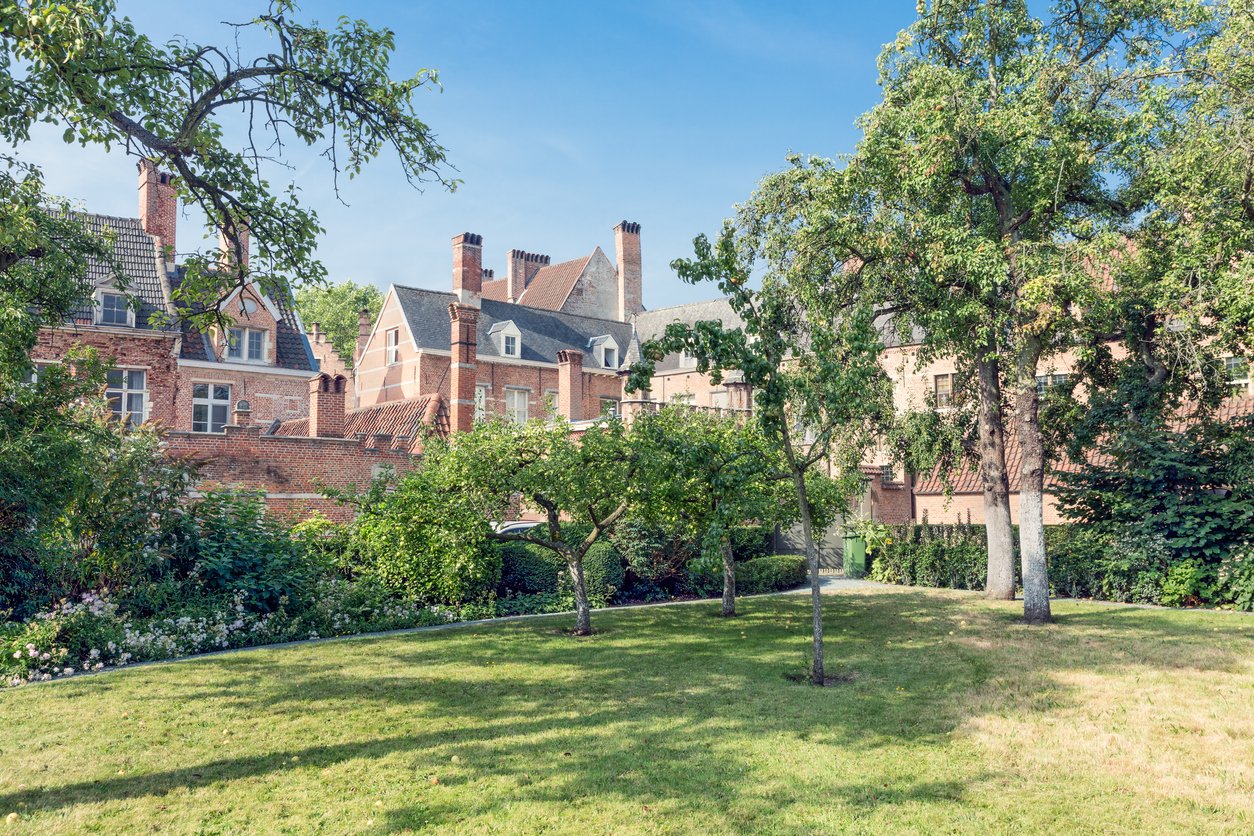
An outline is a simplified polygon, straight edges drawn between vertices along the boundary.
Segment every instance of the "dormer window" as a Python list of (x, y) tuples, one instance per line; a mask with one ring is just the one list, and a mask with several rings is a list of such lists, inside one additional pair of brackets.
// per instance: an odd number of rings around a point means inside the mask
[(594, 355), (597, 359), (598, 364), (601, 368), (618, 370), (620, 363), (620, 354), (618, 345), (612, 336), (605, 335), (592, 338), (589, 342), (589, 347), (593, 349)]
[(266, 332), (261, 330), (244, 328), (230, 328), (227, 332), (227, 340), (226, 353), (228, 359), (250, 362), (264, 362), (265, 356)]
[(101, 291), (98, 295), (99, 304), (97, 318), (97, 324), (129, 327), (134, 325), (133, 312), (126, 297), (120, 293)]
[(521, 358), (521, 332), (513, 321), (496, 322), (489, 330), (489, 336), (495, 344), (498, 351), (502, 357)]

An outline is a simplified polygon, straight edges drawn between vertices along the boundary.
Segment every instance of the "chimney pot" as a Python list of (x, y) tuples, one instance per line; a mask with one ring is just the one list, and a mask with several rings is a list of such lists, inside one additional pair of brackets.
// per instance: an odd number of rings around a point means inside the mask
[(482, 260), (482, 236), (467, 232), (454, 236), (452, 241), (453, 249), (453, 290), (460, 304), (479, 308), (481, 301), (483, 275)]
[(142, 159), (137, 162), (138, 178), (139, 217), (143, 230), (157, 239), (165, 261), (172, 263), (176, 245), (178, 201), (173, 176), (166, 172), (158, 171), (153, 161)]
[(633, 316), (643, 310), (642, 297), (642, 267), (640, 237), (640, 224), (624, 220), (614, 227), (617, 265), (618, 291), (617, 318), (621, 321), (627, 321)]
[(325, 373), (321, 373), (310, 380), (309, 423), (309, 437), (328, 438), (343, 438), (346, 424), (345, 404), (346, 386), (346, 377), (337, 374), (333, 377)]

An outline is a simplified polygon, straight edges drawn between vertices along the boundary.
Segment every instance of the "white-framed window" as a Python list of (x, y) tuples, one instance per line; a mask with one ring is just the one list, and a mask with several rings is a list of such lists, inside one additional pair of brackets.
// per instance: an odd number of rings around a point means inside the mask
[(612, 346), (606, 346), (603, 352), (603, 367), (610, 369), (617, 369), (619, 365), (617, 348)]
[(129, 427), (141, 425), (147, 417), (147, 404), (146, 371), (141, 369), (111, 369), (106, 374), (106, 398), (113, 417)]
[(517, 336), (506, 334), (503, 340), (503, 354), (508, 357), (519, 357), (519, 339)]
[(729, 404), (729, 396), (727, 390), (711, 391), (710, 398), (710, 403), (713, 408), (727, 408)]
[(483, 421), (487, 416), (488, 387), (484, 385), (478, 385), (475, 387), (474, 400), (474, 419), (477, 421)]
[(385, 331), (385, 359), (387, 365), (395, 365), (399, 363), (399, 328), (395, 328)]
[(125, 326), (134, 326), (134, 313), (125, 295), (116, 292), (100, 291), (98, 295), (99, 301), (97, 316), (97, 323), (102, 325)]
[(215, 433), (222, 432), (227, 424), (230, 410), (231, 385), (219, 383), (193, 383), (193, 398), (192, 431), (202, 433)]
[(54, 364), (50, 362), (46, 362), (34, 361), (29, 372), (26, 377), (25, 382), (32, 385), (36, 384), (42, 376), (44, 372), (49, 366)]
[(936, 404), (939, 408), (951, 407), (954, 403), (955, 389), (955, 374), (940, 374), (934, 376), (933, 386)]
[(529, 417), (529, 408), (530, 390), (522, 388), (505, 388), (505, 413), (507, 418), (515, 423), (522, 424), (527, 422)]
[(559, 410), (559, 400), (560, 394), (558, 389), (546, 389), (544, 393), (543, 410), (545, 415), (551, 417), (557, 415)]
[(608, 397), (602, 397), (600, 400), (600, 413), (601, 417), (606, 417), (613, 418), (619, 416), (619, 399)]
[(1231, 396), (1244, 396), (1250, 392), (1250, 363), (1248, 358), (1242, 357), (1225, 357), (1224, 362), (1228, 380), (1230, 385)]
[(1038, 394), (1045, 394), (1048, 390), (1061, 387), (1066, 387), (1069, 382), (1069, 374), (1065, 373), (1057, 374), (1045, 374), (1036, 376)]
[(255, 329), (234, 327), (227, 330), (227, 355), (228, 359), (252, 362), (265, 362), (266, 331)]
[(697, 357), (686, 350), (680, 351), (679, 362), (680, 368), (696, 368), (697, 364)]
[(670, 400), (673, 403), (681, 405), (690, 406), (694, 405), (695, 401), (695, 393), (685, 391), (672, 394)]

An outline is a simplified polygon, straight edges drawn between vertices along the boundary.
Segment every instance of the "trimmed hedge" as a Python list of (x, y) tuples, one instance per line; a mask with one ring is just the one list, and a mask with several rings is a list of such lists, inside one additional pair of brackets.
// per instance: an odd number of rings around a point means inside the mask
[(805, 557), (797, 555), (762, 556), (736, 564), (736, 592), (741, 595), (749, 595), (788, 590), (804, 585), (808, 578), (808, 570)]
[[(511, 543), (502, 549), (502, 569), (500, 591), (502, 597), (547, 594), (570, 593), (570, 582), (565, 561), (551, 550), (530, 543)], [(589, 597), (597, 600), (608, 601), (623, 585), (625, 573), (623, 560), (608, 542), (600, 541), (590, 547), (583, 561), (585, 580)]]
[(979, 590), (985, 587), (987, 572), (986, 537), (984, 527), (970, 524), (950, 525), (922, 524), (893, 527), (888, 542), (873, 554), (869, 578), (879, 582), (909, 585)]

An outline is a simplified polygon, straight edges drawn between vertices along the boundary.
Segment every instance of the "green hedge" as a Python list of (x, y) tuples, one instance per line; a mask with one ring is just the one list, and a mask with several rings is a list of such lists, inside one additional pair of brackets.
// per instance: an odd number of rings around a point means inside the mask
[(970, 524), (954, 525), (921, 524), (894, 526), (888, 542), (871, 556), (870, 579), (884, 583), (979, 590), (984, 588), (987, 574), (986, 537), (984, 527)]
[[(565, 560), (551, 550), (530, 543), (511, 543), (502, 549), (502, 569), (500, 591), (502, 597), (528, 595), (567, 593), (571, 589)], [(590, 547), (584, 559), (584, 572), (589, 598), (607, 602), (623, 586), (625, 570), (622, 558), (609, 542), (599, 541)]]
[(736, 585), (738, 594), (749, 595), (788, 590), (801, 586), (807, 581), (808, 573), (805, 556), (796, 555), (780, 555), (759, 557), (736, 564)]

